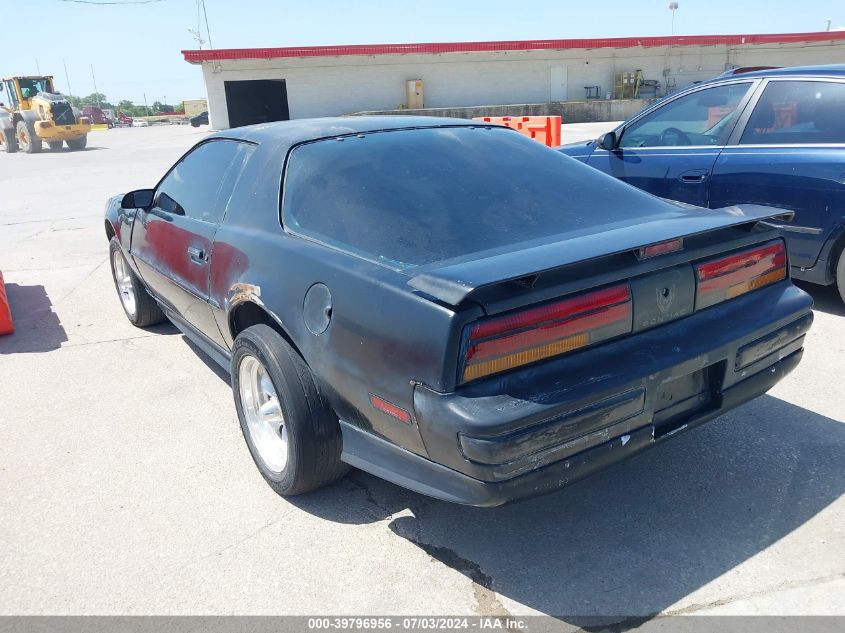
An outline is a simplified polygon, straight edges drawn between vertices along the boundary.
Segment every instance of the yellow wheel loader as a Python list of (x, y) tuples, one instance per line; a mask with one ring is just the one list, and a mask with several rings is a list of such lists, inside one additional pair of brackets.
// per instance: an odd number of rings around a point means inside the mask
[(40, 152), (45, 141), (51, 149), (60, 149), (65, 142), (71, 150), (84, 149), (87, 143), (87, 135), (91, 128), (90, 120), (68, 102), (62, 95), (55, 92), (52, 76), (25, 76), (0, 79), (0, 142), (8, 154), (20, 150), (29, 153)]

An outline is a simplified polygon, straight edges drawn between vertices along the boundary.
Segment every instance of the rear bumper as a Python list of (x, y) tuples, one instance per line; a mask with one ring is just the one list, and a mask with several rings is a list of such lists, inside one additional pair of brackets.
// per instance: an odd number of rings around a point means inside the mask
[(489, 507), (565, 486), (678, 433), (694, 427), (764, 393), (796, 366), (801, 359), (804, 335), (812, 323), (812, 299), (787, 281), (702, 311), (690, 317), (604, 345), (521, 370), (467, 385), (454, 393), (442, 394), (418, 385), (414, 395), (414, 420), (424, 441), (428, 459), (344, 423), (344, 461), (421, 493), (460, 503)]

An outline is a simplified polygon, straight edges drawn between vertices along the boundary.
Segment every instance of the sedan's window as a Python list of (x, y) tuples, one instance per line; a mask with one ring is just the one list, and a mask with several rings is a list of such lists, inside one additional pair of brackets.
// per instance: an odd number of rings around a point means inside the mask
[(504, 128), (455, 127), (381, 132), (319, 141), (297, 147), (291, 153), (284, 183), (283, 220), (287, 229), (398, 269), (449, 259), (535, 240), (554, 240), (556, 235), (574, 232), (591, 224), (627, 221), (654, 204), (650, 196), (520, 134)]
[(845, 83), (817, 81), (773, 81), (768, 84), (749, 119), (740, 141), (741, 144), (794, 144), (845, 143)]
[(725, 145), (732, 130), (738, 114), (738, 108), (751, 86), (751, 82), (742, 82), (700, 90), (674, 100), (645, 116), (625, 129), (620, 142), (620, 147), (658, 147), (704, 145)]
[(219, 223), (223, 218), (235, 185), (245, 163), (253, 148), (250, 144), (228, 140), (215, 140), (200, 145), (186, 156), (170, 171), (157, 188), (155, 206), (171, 213), (177, 213), (211, 223)]

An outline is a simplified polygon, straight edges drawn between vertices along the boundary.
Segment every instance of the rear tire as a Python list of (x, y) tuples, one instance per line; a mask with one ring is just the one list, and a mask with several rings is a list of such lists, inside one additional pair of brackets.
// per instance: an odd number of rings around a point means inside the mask
[(842, 301), (845, 302), (845, 249), (839, 254), (839, 258), (836, 269), (836, 284)]
[(55, 151), (61, 150), (63, 147), (63, 141), (55, 141), (53, 142), (48, 142), (48, 147), (49, 145), (50, 150)]
[(231, 369), (231, 381), (239, 422), (250, 453), (261, 474), (273, 490), (281, 496), (298, 495), (324, 486), (342, 477), (350, 470), (341, 460), (342, 438), (338, 418), (317, 387), (313, 375), (305, 362), (280, 334), (264, 323), (247, 328), (234, 341)]
[(13, 153), (17, 152), (18, 148), (17, 139), (14, 129), (10, 128), (3, 128), (3, 140), (4, 148), (6, 153)]
[(132, 270), (129, 265), (116, 238), (111, 239), (109, 249), (113, 280), (122, 306), (129, 321), (137, 327), (142, 328), (160, 323), (167, 319), (158, 304), (148, 292), (142, 282)]
[(17, 122), (17, 138), (20, 148), (26, 153), (37, 153), (41, 151), (42, 147), (42, 139), (37, 136), (35, 132), (35, 128), (32, 122), (22, 120)]
[(87, 135), (77, 139), (68, 139), (66, 142), (70, 150), (81, 150), (85, 148), (87, 144)]

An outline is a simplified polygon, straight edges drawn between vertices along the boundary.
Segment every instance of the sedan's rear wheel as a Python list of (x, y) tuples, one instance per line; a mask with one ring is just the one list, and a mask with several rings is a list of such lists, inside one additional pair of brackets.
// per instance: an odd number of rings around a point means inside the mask
[(240, 363), (238, 380), (239, 386), (239, 395), (246, 424), (255, 449), (261, 459), (272, 473), (281, 473), (287, 464), (288, 458), (288, 430), (275, 388), (267, 371), (259, 360), (250, 354), (245, 354)]
[(836, 283), (841, 298), (845, 303), (845, 249), (839, 254), (839, 258), (836, 270)]
[(114, 237), (110, 243), (110, 260), (114, 283), (124, 311), (130, 322), (137, 327), (145, 327), (162, 322), (166, 318), (157, 303), (147, 291), (142, 282), (132, 270), (125, 258), (117, 241)]
[(283, 496), (301, 494), (329, 484), (346, 474), (348, 467), (340, 461), (342, 441), (338, 419), (317, 388), (312, 374), (306, 363), (278, 332), (262, 323), (246, 329), (237, 336), (233, 348), (231, 377), (236, 409), (243, 434), (255, 464), (273, 490)]

